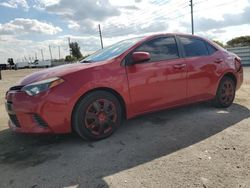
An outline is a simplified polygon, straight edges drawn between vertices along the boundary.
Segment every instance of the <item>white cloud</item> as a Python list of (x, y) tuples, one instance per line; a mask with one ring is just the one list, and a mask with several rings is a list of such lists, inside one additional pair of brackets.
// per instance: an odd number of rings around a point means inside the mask
[[(81, 33), (89, 35), (95, 33), (97, 28), (97, 24), (111, 17), (115, 17), (119, 15), (120, 15), (121, 12), (118, 7), (115, 6), (110, 3), (109, 0), (101, 0), (103, 1), (97, 0), (60, 0), (59, 2), (49, 5), (48, 2), (45, 6), (44, 4), (43, 10), (51, 14), (55, 14), (60, 16), (67, 24), (69, 29), (73, 29), (77, 31), (80, 31)], [(125, 7), (119, 7), (125, 9), (127, 8)], [(45, 0), (41, 0), (39, 1), (43, 1)]]
[(58, 4), (60, 0), (37, 0), (38, 2), (46, 6), (50, 6), (56, 4)]
[(79, 30), (81, 28), (79, 24), (78, 23), (73, 21), (69, 21), (68, 28), (70, 29)]
[(47, 6), (51, 6), (59, 3), (60, 0), (35, 0), (35, 5), (32, 7), (37, 9), (40, 10), (44, 10)]
[(250, 30), (250, 26), (249, 24), (245, 24), (243, 25), (237, 26), (233, 26), (222, 29), (215, 29), (209, 30), (204, 32), (204, 31), (199, 32), (195, 33), (200, 36), (208, 38), (208, 39), (221, 41), (222, 43), (226, 44), (226, 42), (232, 39), (232, 38), (241, 36), (250, 35), (246, 32)]
[[(203, 31), (208, 33), (212, 30), (217, 28), (218, 29), (223, 29), (229, 26), (233, 26), (242, 25), (246, 23), (247, 17), (244, 17), (249, 15), (249, 11), (250, 1), (248, 0), (241, 0), (233, 1), (223, 0), (219, 1), (215, 0), (210, 0), (212, 1), (201, 1), (201, 3), (199, 3), (195, 4), (194, 9), (194, 21), (195, 31), (199, 32)], [(189, 19), (183, 19), (178, 23), (183, 27), (188, 29), (186, 31), (190, 32), (190, 16)], [(189, 15), (191, 14), (186, 14)]]
[(21, 40), (11, 35), (0, 35), (0, 63), (6, 63), (8, 58), (14, 58), (15, 62), (24, 60), (24, 58), (29, 59), (29, 58), (34, 59), (37, 54), (38, 59), (42, 59), (41, 50), (43, 51), (44, 57), (46, 59), (50, 59), (49, 45), (51, 47), (52, 55), (53, 59), (58, 59), (59, 55), (58, 46), (60, 46), (60, 54), (62, 59), (69, 54), (68, 37), (70, 37), (72, 42), (78, 42), (81, 49), (82, 54), (84, 55), (92, 53), (95, 51), (100, 49), (100, 43), (98, 37), (88, 37), (68, 35), (63, 35), (51, 40), (46, 40), (39, 42), (34, 42), (31, 40)]
[(26, 10), (30, 9), (29, 8), (29, 6), (26, 0), (9, 0), (7, 1), (2, 2), (1, 1), (0, 6), (2, 6), (10, 8), (18, 8), (20, 7)]
[(19, 58), (24, 54), (25, 54), (29, 47), (32, 43), (32, 41), (30, 40), (22, 40), (18, 39), (13, 36), (9, 35), (0, 35), (0, 41), (1, 45), (0, 50), (0, 61), (1, 63), (5, 63), (7, 62), (7, 58), (13, 57), (14, 58)]
[[(52, 46), (53, 57), (57, 57), (59, 44), (61, 48), (62, 57), (68, 54), (67, 36), (71, 36), (72, 41), (76, 41), (81, 45), (82, 52), (87, 53), (99, 49), (100, 45), (98, 29), (98, 24), (101, 24), (104, 44), (106, 46), (123, 39), (140, 35), (147, 35), (152, 33), (167, 32), (175, 32), (190, 33), (191, 28), (190, 23), (190, 10), (189, 1), (179, 0), (128, 0), (124, 1), (110, 0), (34, 0), (35, 4), (33, 7), (45, 13), (49, 13), (51, 20), (55, 16), (59, 16), (66, 26), (68, 30), (62, 33), (70, 32), (67, 35), (56, 37), (52, 40), (47, 40), (40, 42), (28, 40), (20, 40), (20, 35), (24, 35), (28, 38), (37, 34), (42, 34), (51, 35), (59, 33), (62, 29), (49, 23), (31, 19), (25, 19), (17, 18), (7, 23), (0, 24), (0, 38), (1, 44), (0, 49), (1, 57), (13, 57), (34, 56), (34, 52), (40, 54), (39, 50), (44, 49), (45, 56), (49, 59), (48, 45)], [(220, 40), (224, 43), (234, 37), (242, 35), (249, 35), (250, 25), (247, 19), (249, 16), (249, 6), (250, 0), (239, 0), (235, 1), (231, 0), (211, 0), (207, 1), (201, 0), (196, 0), (194, 9), (195, 33), (202, 36), (212, 39)], [(26, 1), (22, 0), (5, 0), (0, 6), (19, 8), (29, 7)]]
[(41, 34), (52, 35), (56, 34), (62, 31), (62, 29), (56, 26), (54, 26), (50, 23), (43, 22), (33, 19), (15, 18), (15, 19), (10, 21), (10, 22), (2, 24), (0, 24), (0, 34), (4, 35), (12, 35), (10, 34), (18, 35), (37, 34)]
[(63, 16), (64, 17), (69, 20), (77, 21), (89, 19), (93, 20), (102, 21), (106, 18), (119, 15), (121, 13), (114, 6), (110, 4), (109, 0), (101, 0), (103, 1), (95, 0), (66, 0), (60, 0), (57, 4), (49, 5), (51, 6), (46, 6), (46, 11)]

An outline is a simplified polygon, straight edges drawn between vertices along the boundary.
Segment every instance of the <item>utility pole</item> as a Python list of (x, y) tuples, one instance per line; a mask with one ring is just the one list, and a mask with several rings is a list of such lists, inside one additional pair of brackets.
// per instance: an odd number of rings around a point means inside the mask
[(68, 41), (69, 49), (69, 54), (72, 55), (71, 53), (70, 42), (71, 44), (70, 37), (68, 37)]
[(100, 37), (101, 47), (103, 50), (103, 46), (102, 33), (100, 24), (98, 25), (99, 29), (99, 33)]
[(61, 57), (60, 52), (60, 46), (58, 46), (59, 59), (60, 61), (60, 55)]
[(37, 60), (37, 52), (35, 52), (35, 60)]
[(42, 59), (44, 62), (44, 56), (42, 48), (41, 51)]
[(190, 0), (191, 12), (191, 23), (192, 31), (192, 35), (194, 35), (194, 26), (193, 13), (193, 0)]
[(49, 44), (49, 48), (51, 60), (51, 62), (53, 58), (52, 57), (51, 46)]

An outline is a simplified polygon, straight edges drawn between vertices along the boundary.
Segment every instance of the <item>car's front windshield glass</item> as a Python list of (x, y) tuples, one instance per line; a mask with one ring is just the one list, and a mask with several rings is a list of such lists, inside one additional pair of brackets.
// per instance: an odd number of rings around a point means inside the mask
[(121, 41), (103, 49), (103, 50), (98, 51), (95, 53), (82, 60), (81, 63), (89, 63), (103, 61), (107, 60), (112, 59), (120, 55), (126, 51), (127, 50), (134, 45), (144, 37), (136, 37), (138, 38), (134, 38), (126, 40)]

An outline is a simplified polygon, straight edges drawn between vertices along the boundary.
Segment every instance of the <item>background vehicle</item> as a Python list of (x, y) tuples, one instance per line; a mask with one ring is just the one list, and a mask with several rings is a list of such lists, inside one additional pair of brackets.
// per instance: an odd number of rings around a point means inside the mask
[(119, 42), (86, 58), (81, 63), (62, 66), (44, 70), (33, 74), (23, 79), (19, 86), (11, 87), (6, 96), (6, 108), (10, 116), (10, 126), (15, 132), (34, 133), (66, 133), (74, 130), (83, 138), (94, 140), (102, 139), (111, 135), (121, 123), (123, 119), (128, 119), (138, 115), (154, 111), (183, 105), (201, 101), (212, 100), (214, 105), (218, 107), (229, 107), (233, 102), (236, 90), (241, 86), (243, 79), (243, 73), (240, 58), (209, 41), (195, 36), (175, 34), (164, 34), (132, 39)]
[(29, 67), (29, 62), (25, 61), (21, 62), (17, 62), (16, 65), (15, 63), (16, 69), (27, 68)]
[(45, 60), (39, 61), (41, 60), (36, 60), (28, 65), (30, 66), (28, 67), (33, 68), (45, 68), (46, 67), (47, 68), (52, 66), (52, 64), (50, 60)]
[(41, 68), (46, 67), (47, 68), (52, 66), (52, 64), (50, 60), (41, 60), (43, 61), (38, 61), (38, 64), (37, 62), (36, 67)]
[(7, 68), (7, 64), (5, 63), (1, 64), (0, 65), (0, 69), (2, 70), (6, 70)]

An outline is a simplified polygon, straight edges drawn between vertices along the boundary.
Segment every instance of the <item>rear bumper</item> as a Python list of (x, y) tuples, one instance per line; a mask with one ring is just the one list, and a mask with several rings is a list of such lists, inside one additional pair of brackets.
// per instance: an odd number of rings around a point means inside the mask
[(240, 89), (241, 85), (242, 85), (244, 77), (243, 79), (244, 75), (243, 77), (243, 68), (241, 68), (239, 72), (237, 72), (235, 76), (236, 76), (237, 81), (236, 90)]

